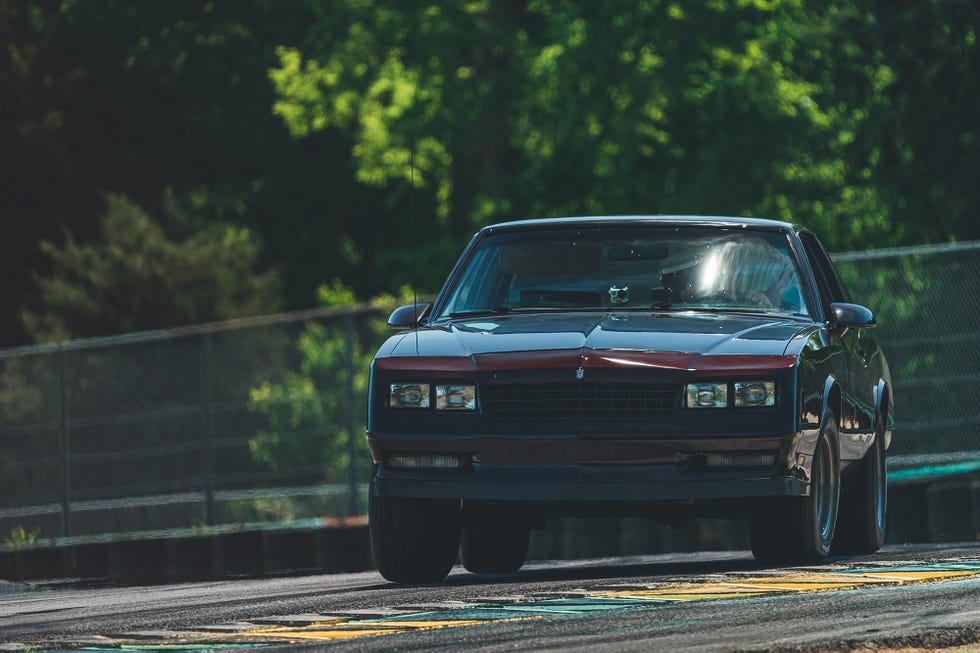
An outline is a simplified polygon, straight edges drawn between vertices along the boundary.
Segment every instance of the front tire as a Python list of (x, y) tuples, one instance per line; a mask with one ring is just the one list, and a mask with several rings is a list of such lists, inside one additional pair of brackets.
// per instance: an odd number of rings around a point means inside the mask
[(380, 573), (387, 580), (404, 583), (438, 582), (444, 579), (456, 561), (461, 535), (460, 501), (377, 497), (372, 494), (369, 500), (369, 530), (374, 559)]
[(754, 557), (762, 564), (785, 563), (790, 564), (816, 562), (829, 555), (835, 532), (840, 492), (839, 460), (837, 450), (839, 432), (834, 416), (828, 412), (823, 416), (821, 432), (814, 453), (811, 469), (810, 494), (805, 497), (786, 497), (769, 504), (752, 518), (750, 526), (751, 547)]
[(882, 415), (879, 419), (874, 442), (859, 466), (856, 477), (845, 491), (841, 503), (837, 532), (833, 545), (833, 553), (838, 554), (868, 554), (876, 552), (884, 544), (886, 527), (887, 499), (887, 477), (884, 438), (886, 417)]

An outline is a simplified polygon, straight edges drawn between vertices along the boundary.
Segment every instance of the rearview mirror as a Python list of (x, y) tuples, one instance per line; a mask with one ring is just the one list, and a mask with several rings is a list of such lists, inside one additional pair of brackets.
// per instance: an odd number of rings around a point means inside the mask
[(607, 260), (616, 262), (637, 260), (644, 261), (654, 260), (661, 261), (667, 258), (669, 254), (669, 250), (667, 246), (659, 243), (645, 243), (641, 244), (631, 244), (612, 246), (608, 248), (606, 256)]
[(600, 244), (587, 242), (577, 243), (553, 242), (533, 243), (511, 244), (502, 249), (500, 257), (500, 266), (506, 272), (523, 276), (546, 275), (589, 275), (598, 272), (601, 267), (602, 248)]

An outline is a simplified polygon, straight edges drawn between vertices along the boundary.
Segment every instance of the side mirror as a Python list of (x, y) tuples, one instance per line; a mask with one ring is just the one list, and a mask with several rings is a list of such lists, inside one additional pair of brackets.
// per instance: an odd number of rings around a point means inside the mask
[(876, 326), (876, 322), (872, 313), (869, 309), (863, 306), (849, 303), (838, 302), (831, 304), (835, 324), (837, 328), (868, 328)]
[(394, 310), (388, 319), (387, 327), (398, 330), (405, 330), (415, 328), (427, 313), (430, 307), (429, 303), (418, 303), (400, 307)]

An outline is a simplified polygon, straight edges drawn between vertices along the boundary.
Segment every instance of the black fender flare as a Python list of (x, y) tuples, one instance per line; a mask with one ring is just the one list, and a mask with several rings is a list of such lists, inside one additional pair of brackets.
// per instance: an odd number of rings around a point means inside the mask
[(879, 379), (876, 385), (873, 389), (873, 394), (875, 413), (874, 417), (875, 421), (874, 427), (877, 433), (878, 423), (883, 413), (885, 417), (884, 431), (885, 437), (884, 441), (886, 450), (891, 446), (893, 423), (893, 401), (890, 388), (884, 379)]
[(810, 467), (819, 438), (823, 432), (826, 419), (829, 414), (834, 419), (838, 434), (838, 441), (831, 444), (839, 459), (840, 443), (840, 423), (843, 397), (839, 382), (835, 376), (831, 374), (825, 379), (820, 408), (819, 421), (814, 429), (812, 423), (798, 432), (793, 440), (789, 465), (791, 472), (804, 480), (810, 481)]
[(840, 422), (843, 412), (843, 396), (840, 384), (834, 375), (829, 375), (825, 380), (822, 405), (821, 418), (825, 410), (829, 409), (836, 419), (838, 428), (841, 426)]

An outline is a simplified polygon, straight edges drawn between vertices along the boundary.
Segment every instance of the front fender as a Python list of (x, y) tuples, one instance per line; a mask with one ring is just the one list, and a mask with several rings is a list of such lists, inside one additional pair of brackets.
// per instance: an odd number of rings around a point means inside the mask
[[(842, 394), (836, 375), (830, 374), (822, 379), (822, 388), (820, 378), (801, 379), (803, 386), (798, 423), (798, 430), (786, 461), (789, 475), (809, 481), (813, 458), (819, 439), (824, 420), (834, 419), (839, 431), (839, 423), (842, 406)], [(839, 440), (832, 445), (839, 452), (840, 444)]]

